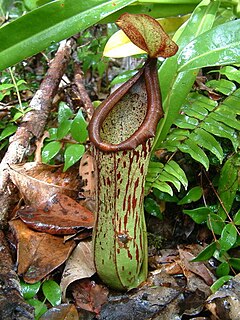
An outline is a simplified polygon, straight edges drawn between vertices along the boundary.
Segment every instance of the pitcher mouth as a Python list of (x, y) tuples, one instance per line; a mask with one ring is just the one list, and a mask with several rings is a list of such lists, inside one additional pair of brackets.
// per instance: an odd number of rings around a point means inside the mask
[[(161, 96), (159, 86), (157, 68), (157, 58), (148, 58), (144, 65), (135, 76), (134, 76), (119, 88), (102, 103), (96, 110), (89, 124), (88, 128), (90, 141), (94, 144), (95, 147), (104, 152), (115, 152), (134, 149), (139, 145), (144, 143), (149, 139), (155, 136), (155, 134), (158, 122), (163, 117), (163, 113), (161, 101)], [(106, 119), (110, 112), (121, 99), (142, 76), (144, 78), (147, 96), (146, 115), (140, 127), (127, 139), (117, 144), (113, 144), (102, 140), (100, 133), (104, 120)]]

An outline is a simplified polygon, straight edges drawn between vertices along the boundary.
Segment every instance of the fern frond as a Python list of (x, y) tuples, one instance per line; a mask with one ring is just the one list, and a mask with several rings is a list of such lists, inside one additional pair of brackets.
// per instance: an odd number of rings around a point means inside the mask
[(150, 161), (148, 169), (148, 173), (146, 179), (145, 189), (147, 194), (152, 188), (156, 188), (161, 191), (170, 194), (172, 197), (173, 193), (172, 185), (180, 192), (181, 184), (186, 190), (188, 185), (188, 181), (186, 176), (184, 172), (178, 164), (175, 161), (171, 160), (164, 165), (160, 162)]
[(206, 149), (212, 153), (222, 162), (224, 156), (221, 144), (215, 137), (226, 138), (230, 140), (236, 152), (239, 145), (239, 139), (240, 123), (237, 117), (240, 113), (240, 88), (231, 93), (223, 102), (219, 103), (196, 92), (190, 93), (185, 104), (182, 108), (181, 113), (174, 123), (177, 127), (173, 128), (162, 144), (161, 147), (173, 152), (179, 150), (190, 155), (194, 159), (202, 164), (207, 170), (209, 166), (208, 157), (205, 152)]

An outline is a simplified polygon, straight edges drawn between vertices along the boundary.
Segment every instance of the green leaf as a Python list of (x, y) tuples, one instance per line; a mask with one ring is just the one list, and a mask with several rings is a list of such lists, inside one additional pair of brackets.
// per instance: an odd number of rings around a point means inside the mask
[(104, 0), (90, 0), (86, 1), (70, 0), (66, 1), (62, 0), (56, 0), (30, 12), (15, 20), (3, 26), (0, 30), (0, 69), (3, 69), (16, 63), (45, 49), (53, 43), (67, 38), (85, 29), (98, 22), (112, 13), (134, 2), (136, 0), (119, 0), (115, 2)]
[(212, 152), (212, 153), (216, 155), (220, 162), (222, 162), (223, 158), (223, 151), (221, 146), (217, 141), (211, 134), (204, 130), (200, 128), (196, 128), (192, 133), (191, 136), (190, 136), (192, 140), (200, 146), (205, 148)]
[(210, 259), (213, 255), (216, 249), (216, 242), (213, 242), (210, 244), (201, 251), (197, 256), (197, 257), (190, 261), (194, 262), (203, 261)]
[(236, 89), (236, 85), (232, 82), (225, 79), (221, 79), (219, 80), (211, 80), (207, 82), (206, 81), (206, 86), (207, 86), (215, 90), (224, 94), (225, 95), (229, 95), (235, 91)]
[(46, 139), (46, 141), (58, 140), (57, 139), (57, 130), (59, 129), (55, 128), (51, 128), (48, 130), (49, 134), (49, 138)]
[(43, 293), (46, 298), (51, 304), (52, 306), (56, 306), (60, 304), (61, 302), (61, 289), (60, 287), (55, 281), (51, 280), (47, 280), (43, 282), (42, 289)]
[(144, 201), (144, 207), (147, 213), (148, 213), (160, 219), (161, 221), (163, 218), (163, 216), (160, 210), (159, 204), (152, 198), (150, 197), (146, 197)]
[(163, 171), (160, 176), (159, 178), (161, 181), (168, 182), (172, 183), (178, 191), (179, 193), (181, 186), (180, 181), (174, 176), (173, 175), (168, 173), (168, 172)]
[(186, 46), (200, 34), (201, 34), (212, 28), (219, 6), (219, 1), (204, 0), (198, 5), (189, 19), (176, 33), (172, 39), (179, 45), (179, 52), (173, 57), (166, 59), (159, 69), (159, 76), (164, 112), (164, 118), (160, 121), (154, 142), (153, 149), (157, 149), (166, 136), (174, 120), (178, 117), (180, 108), (185, 100), (193, 84), (198, 73), (198, 70), (187, 70), (183, 72), (179, 72), (178, 58)]
[(240, 62), (240, 27), (239, 20), (233, 20), (220, 25), (202, 34), (197, 37), (186, 46), (182, 51), (178, 59), (179, 68), (178, 71), (181, 72), (186, 71), (192, 69), (196, 69), (211, 66), (232, 64)]
[(58, 128), (57, 129), (57, 139), (61, 140), (62, 139), (67, 135), (70, 130), (72, 122), (71, 120), (66, 119), (61, 121)]
[(179, 117), (175, 120), (174, 124), (179, 127), (183, 129), (195, 129), (196, 126), (198, 126), (199, 122), (198, 120), (192, 117), (190, 117), (186, 115), (179, 115)]
[(151, 185), (153, 186), (151, 187), (156, 188), (161, 191), (167, 193), (171, 196), (173, 196), (173, 191), (171, 187), (165, 182), (156, 182)]
[(223, 262), (217, 267), (216, 272), (217, 276), (220, 277), (228, 275), (230, 271), (230, 267), (228, 262), (224, 261), (226, 262)]
[(64, 168), (63, 170), (64, 172), (70, 167), (74, 164), (81, 158), (85, 151), (85, 149), (84, 145), (75, 144), (73, 145), (69, 145), (66, 149), (64, 153), (64, 159), (65, 163), (64, 164)]
[(64, 102), (60, 102), (59, 104), (58, 113), (58, 123), (60, 124), (62, 121), (67, 120), (73, 116), (73, 112), (68, 105)]
[(17, 126), (15, 125), (9, 124), (11, 125), (9, 125), (4, 129), (3, 130), (0, 135), (0, 141), (10, 136), (14, 133), (16, 132), (17, 128)]
[(181, 168), (175, 161), (171, 160), (164, 166), (164, 170), (174, 176), (181, 182), (185, 189), (187, 189), (188, 184), (188, 180), (186, 176), (184, 171)]
[(24, 298), (24, 299), (28, 299), (32, 298), (36, 295), (40, 288), (41, 284), (41, 282), (40, 281), (33, 284), (30, 284), (23, 281), (20, 281), (21, 288), (21, 292)]
[(225, 222), (222, 218), (222, 217), (216, 214), (211, 212), (208, 216), (207, 223), (208, 228), (214, 233), (218, 235), (221, 235), (222, 231), (225, 226)]
[(220, 278), (216, 281), (214, 283), (210, 288), (213, 293), (215, 293), (221, 286), (222, 288), (222, 285), (231, 279), (232, 279), (232, 276), (228, 275), (227, 275), (225, 276), (224, 276)]
[(190, 139), (186, 139), (179, 147), (179, 150), (185, 153), (189, 153), (192, 158), (199, 162), (208, 170), (209, 166), (209, 160), (205, 153), (194, 141)]
[(231, 128), (220, 122), (218, 122), (210, 117), (209, 117), (205, 119), (205, 121), (201, 124), (201, 128), (207, 131), (212, 134), (222, 138), (226, 138), (230, 140), (232, 143), (235, 150), (237, 150), (238, 144), (239, 146), (238, 138), (237, 134), (234, 129)]
[(45, 163), (49, 162), (50, 160), (56, 156), (61, 149), (62, 145), (59, 141), (51, 141), (53, 142), (49, 142), (46, 146), (45, 145), (42, 151), (42, 162)]
[(35, 320), (38, 320), (41, 316), (42, 315), (48, 310), (46, 305), (42, 302), (36, 299), (29, 299), (28, 301), (27, 299), (27, 303), (34, 307), (35, 311)]
[(82, 143), (86, 142), (88, 135), (87, 127), (87, 123), (83, 116), (82, 112), (83, 111), (79, 110), (72, 123), (70, 131), (73, 138), (77, 141), (81, 143)]
[(179, 199), (178, 199), (176, 195), (174, 195), (172, 196), (166, 193), (159, 190), (160, 189), (153, 188), (153, 190), (152, 190), (155, 197), (159, 200), (167, 202), (178, 202)]
[(232, 247), (233, 247), (237, 239), (237, 232), (236, 227), (232, 224), (228, 223), (230, 224), (225, 225), (225, 226), (222, 231), (221, 236), (219, 240), (219, 243), (221, 247), (221, 250), (226, 251), (227, 251)]
[(229, 261), (230, 265), (235, 269), (239, 271), (240, 271), (240, 258), (230, 258)]
[[(218, 194), (222, 202), (222, 204), (220, 202), (218, 208), (218, 213), (224, 219), (226, 218), (226, 214), (225, 209), (228, 213), (229, 213), (231, 209), (234, 200), (239, 186), (238, 180), (239, 162), (240, 156), (237, 154), (229, 158), (225, 163), (221, 170), (220, 176), (218, 184)], [(222, 205), (223, 203), (225, 210), (224, 209), (223, 209)]]
[(190, 210), (183, 210), (183, 214), (184, 213), (190, 216), (196, 223), (200, 224), (207, 221), (208, 214), (211, 212), (210, 208), (206, 207), (201, 207)]
[(134, 75), (137, 73), (137, 70), (129, 70), (127, 71), (126, 71), (117, 76), (111, 81), (110, 85), (111, 87), (117, 84), (120, 84), (127, 81), (128, 80)]
[(232, 66), (226, 66), (224, 67), (219, 70), (216, 71), (220, 73), (220, 74), (225, 75), (229, 80), (238, 82), (239, 84), (240, 82), (240, 70), (239, 70), (236, 68)]
[(240, 225), (240, 208), (237, 213), (234, 215), (234, 219), (233, 220), (235, 224), (236, 225)]
[(192, 202), (198, 201), (202, 196), (203, 192), (201, 187), (197, 186), (189, 190), (185, 197), (181, 199), (178, 203), (178, 205), (188, 204)]

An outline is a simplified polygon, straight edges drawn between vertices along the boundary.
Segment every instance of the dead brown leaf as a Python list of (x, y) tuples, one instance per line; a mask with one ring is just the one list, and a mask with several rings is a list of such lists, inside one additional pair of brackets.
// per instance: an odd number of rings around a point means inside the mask
[(79, 281), (73, 285), (73, 289), (72, 293), (75, 300), (75, 305), (85, 310), (99, 314), (101, 310), (102, 305), (106, 303), (108, 298), (108, 290), (105, 286), (96, 284), (94, 281), (90, 281), (89, 279), (85, 279), (80, 281)]
[(69, 256), (75, 246), (75, 242), (71, 240), (63, 244), (63, 238), (44, 233), (36, 232), (28, 228), (22, 221), (18, 219), (9, 222), (12, 232), (16, 235), (17, 243), (17, 252), (18, 274), (23, 276), (24, 281), (28, 283), (35, 283), (43, 278), (52, 271), (63, 263)]
[(52, 234), (65, 235), (74, 234), (84, 228), (92, 228), (94, 223), (94, 217), (93, 213), (84, 207), (79, 204), (74, 200), (67, 196), (63, 194), (55, 194), (44, 204), (40, 205), (39, 208), (32, 207), (28, 206), (24, 208), (17, 211), (18, 214), (22, 221), (28, 225), (31, 228), (35, 230)]
[(77, 311), (76, 307), (72, 304), (61, 304), (61, 305), (54, 307), (50, 309), (46, 312), (40, 317), (40, 320), (79, 320), (78, 312)]
[(81, 241), (78, 245), (73, 252), (69, 258), (64, 269), (60, 285), (62, 292), (63, 299), (65, 299), (66, 291), (68, 286), (73, 282), (84, 278), (88, 278), (92, 276), (96, 272), (95, 269), (93, 257), (93, 250), (91, 241)]
[(74, 167), (69, 169), (67, 172), (63, 173), (62, 171), (62, 167), (56, 166), (51, 166), (43, 164), (33, 162), (29, 162), (24, 164), (11, 164), (9, 171), (11, 178), (13, 182), (18, 188), (21, 194), (24, 199), (26, 204), (36, 207), (38, 207), (41, 203), (46, 202), (49, 198), (55, 194), (62, 193), (74, 198), (77, 196), (79, 187), (79, 181), (76, 177), (78, 176), (78, 171)]

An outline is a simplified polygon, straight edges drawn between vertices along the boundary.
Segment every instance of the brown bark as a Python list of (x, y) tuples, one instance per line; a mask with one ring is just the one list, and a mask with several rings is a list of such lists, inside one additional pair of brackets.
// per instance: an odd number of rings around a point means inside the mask
[(14, 266), (7, 242), (6, 243), (4, 232), (0, 230), (0, 284), (0, 319), (8, 320), (12, 320), (16, 319), (21, 320), (34, 319), (34, 310), (31, 306), (26, 303), (20, 293), (20, 289), (19, 280), (17, 275), (14, 270)]
[(71, 56), (72, 48), (75, 44), (75, 40), (71, 39), (62, 42), (55, 57), (50, 64), (49, 68), (45, 77), (41, 84), (39, 89), (34, 96), (30, 104), (32, 110), (23, 117), (21, 124), (14, 135), (10, 140), (10, 145), (0, 165), (0, 224), (4, 223), (7, 219), (10, 206), (13, 201), (15, 190), (9, 178), (8, 165), (13, 163), (17, 163), (21, 162), (30, 147), (30, 143), (33, 138), (39, 139), (43, 133), (51, 107), (52, 100), (57, 92), (58, 86), (65, 71)]
[(86, 90), (84, 84), (82, 74), (83, 76), (83, 73), (78, 62), (75, 62), (74, 67), (74, 73), (75, 73), (74, 77), (74, 81), (76, 85), (81, 99), (85, 110), (87, 115), (88, 121), (90, 121), (94, 112), (94, 109), (92, 103)]

